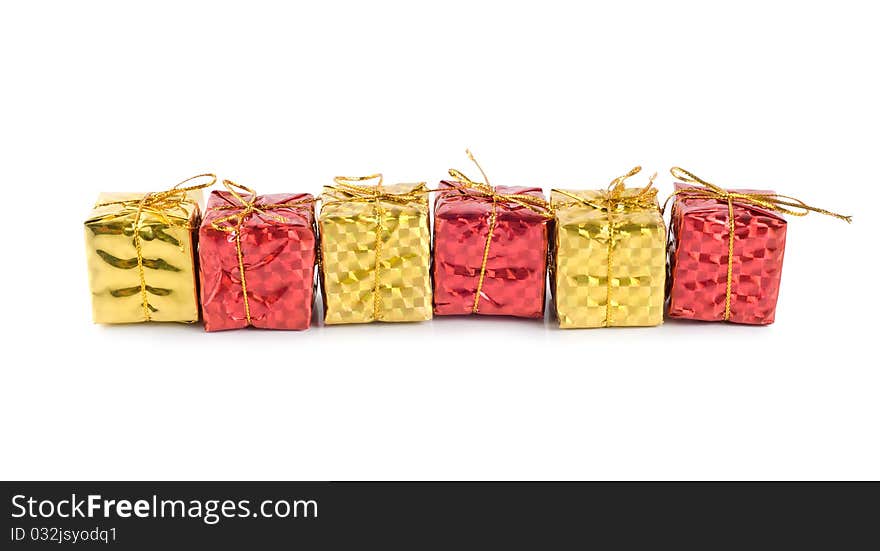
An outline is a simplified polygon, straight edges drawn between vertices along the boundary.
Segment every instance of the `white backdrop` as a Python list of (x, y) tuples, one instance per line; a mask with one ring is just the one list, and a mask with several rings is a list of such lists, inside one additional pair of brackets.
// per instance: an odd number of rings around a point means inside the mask
[[(264, 2), (34, 2), (0, 7), (0, 172), (4, 177), (3, 348), (0, 388), (0, 479), (673, 479), (880, 478), (880, 407), (875, 335), (878, 316), (878, 97), (876, 58), (880, 45), (869, 3), (740, 2), (726, 10), (706, 2), (446, 2), (424, 6), (410, 2), (310, 2), (297, 6)], [(636, 164), (659, 173), (661, 196), (672, 190), (668, 167), (678, 164), (721, 185), (773, 189), (855, 217), (853, 225), (817, 215), (791, 220), (777, 323), (767, 328), (671, 322), (659, 328), (559, 331), (552, 324), (488, 318), (447, 318), (421, 324), (317, 327), (303, 333), (245, 331), (205, 334), (200, 326), (154, 325), (104, 327), (91, 324), (81, 224), (99, 191), (162, 189), (206, 169), (262, 191), (317, 191), (335, 175), (384, 171), (387, 181), (440, 180), (450, 166), (470, 170), (463, 149), (472, 148), (495, 184), (598, 188)]]

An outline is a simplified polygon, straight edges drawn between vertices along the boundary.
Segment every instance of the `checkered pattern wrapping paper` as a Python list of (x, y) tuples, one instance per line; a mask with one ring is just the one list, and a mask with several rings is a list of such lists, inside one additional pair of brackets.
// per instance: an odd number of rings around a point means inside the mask
[[(724, 321), (727, 284), (729, 245), (729, 212), (727, 202), (715, 199), (677, 196), (673, 204), (671, 219), (671, 236), (669, 246), (669, 280), (668, 315), (672, 318), (717, 321)], [(750, 205), (734, 204), (734, 248), (731, 285), (730, 322), (765, 325), (774, 322), (783, 261), (787, 223), (779, 214)], [(771, 193), (751, 190), (731, 190), (748, 193)], [(676, 189), (693, 187), (685, 184), (676, 183)]]
[(374, 322), (407, 322), (429, 320), (432, 316), (432, 293), (430, 277), (431, 243), (427, 187), (423, 184), (382, 185), (382, 192), (402, 194), (412, 191), (425, 192), (419, 199), (404, 203), (381, 200), (357, 200), (346, 193), (329, 186), (324, 188), (319, 223), (321, 242), (321, 273), (325, 323), (329, 325)]
[[(653, 326), (661, 324), (663, 320), (666, 249), (666, 231), (659, 205), (649, 209), (632, 208), (609, 211), (578, 203), (560, 193), (552, 191), (551, 201), (556, 213), (551, 269), (551, 286), (554, 308), (561, 328), (587, 328), (609, 326)], [(565, 190), (570, 194), (594, 202), (601, 200), (603, 191)], [(628, 189), (624, 192), (629, 195), (637, 193), (637, 189)]]
[[(187, 200), (178, 208), (168, 210), (160, 214), (147, 209), (140, 214), (139, 231), (145, 287), (150, 321), (195, 323), (199, 318), (199, 307), (197, 293), (197, 271), (194, 256), (197, 230), (200, 218), (201, 191), (195, 190), (187, 193)], [(104, 324), (146, 322), (134, 236), (134, 224), (138, 218), (136, 207), (123, 208), (118, 205), (95, 206), (85, 224), (85, 237), (94, 322)], [(96, 204), (142, 199), (145, 193), (100, 193)]]
[[(212, 332), (249, 326), (266, 329), (302, 330), (309, 328), (314, 304), (316, 248), (314, 205), (308, 202), (289, 208), (274, 208), (263, 213), (256, 211), (249, 213), (241, 225), (240, 241), (250, 316), (250, 325), (246, 315), (241, 275), (234, 231), (223, 231), (212, 226), (216, 220), (235, 214), (237, 210), (217, 210), (217, 207), (240, 206), (240, 202), (227, 191), (213, 191), (209, 198), (205, 216), (199, 231), (199, 250), (202, 305), (205, 329)], [(272, 194), (255, 197), (255, 207), (313, 200), (310, 194)]]
[[(487, 315), (507, 315), (528, 318), (543, 318), (545, 298), (549, 219), (530, 209), (512, 202), (498, 202), (496, 206), (496, 220), (492, 233), (477, 313)], [(492, 215), (492, 198), (469, 193), (456, 183), (443, 181), (440, 185), (441, 192), (437, 195), (434, 214), (434, 312), (438, 315), (472, 314)], [(540, 188), (497, 186), (496, 191), (500, 194), (524, 194), (544, 198)]]

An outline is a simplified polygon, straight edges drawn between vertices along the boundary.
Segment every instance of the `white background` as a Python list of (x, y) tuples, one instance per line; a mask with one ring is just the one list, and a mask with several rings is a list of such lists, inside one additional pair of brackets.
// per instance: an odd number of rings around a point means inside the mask
[[(878, 275), (878, 34), (869, 2), (738, 2), (725, 9), (707, 2), (448, 2), (415, 2), (205, 3), (37, 2), (4, 4), (0, 11), (0, 173), (3, 177), (2, 330), (0, 477), (18, 479), (807, 479), (880, 477), (880, 374), (877, 369)], [(488, 318), (440, 319), (423, 324), (315, 327), (304, 333), (245, 331), (205, 334), (200, 326), (154, 325), (104, 327), (91, 324), (81, 225), (99, 190), (160, 190), (207, 169), (264, 192), (317, 191), (335, 175), (385, 171), (386, 181), (439, 180), (450, 166), (472, 173), (464, 148), (472, 147), (495, 184), (598, 188), (636, 164), (657, 172), (661, 196), (672, 190), (668, 167), (678, 164), (723, 186), (771, 188), (856, 217), (852, 225), (817, 215), (791, 221), (776, 325), (760, 327), (670, 322), (660, 328), (559, 331), (553, 324)]]

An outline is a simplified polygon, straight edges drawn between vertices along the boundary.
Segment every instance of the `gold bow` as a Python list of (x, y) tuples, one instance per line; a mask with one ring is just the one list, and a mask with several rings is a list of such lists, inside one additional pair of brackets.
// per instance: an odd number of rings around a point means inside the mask
[(548, 219), (553, 219), (553, 213), (548, 202), (544, 198), (522, 193), (512, 193), (508, 194), (498, 193), (496, 189), (489, 184), (489, 180), (481, 166), (475, 159), (470, 150), (466, 150), (467, 156), (476, 166), (482, 175), (485, 182), (475, 182), (456, 169), (449, 169), (449, 175), (454, 178), (454, 182), (459, 185), (449, 189), (436, 190), (440, 193), (461, 193), (465, 195), (488, 198), (492, 200), (492, 208), (488, 223), (488, 229), (472, 311), (474, 314), (478, 313), (479, 303), (483, 287), (492, 237), (497, 220), (497, 207), (499, 203), (514, 203), (526, 208)]
[(760, 192), (752, 193), (737, 192), (724, 189), (700, 178), (690, 172), (679, 167), (672, 167), (670, 173), (682, 182), (703, 187), (677, 189), (670, 197), (677, 195), (687, 197), (712, 199), (759, 207), (764, 209), (794, 216), (806, 216), (810, 211), (834, 217), (852, 223), (852, 217), (811, 206), (796, 198), (769, 192), (765, 193)]
[(470, 150), (466, 150), (467, 157), (476, 165), (485, 182), (475, 182), (456, 169), (449, 169), (448, 174), (454, 178), (454, 182), (461, 185), (450, 189), (438, 189), (439, 193), (449, 193), (458, 192), (463, 194), (490, 198), (495, 203), (502, 202), (512, 202), (529, 209), (542, 216), (549, 218), (553, 217), (549, 204), (544, 198), (522, 193), (512, 193), (508, 194), (498, 193), (496, 189), (490, 185), (487, 177), (481, 166), (475, 159)]
[[(179, 208), (182, 209), (183, 204), (193, 202), (187, 197), (188, 192), (209, 187), (216, 183), (218, 177), (211, 173), (204, 173), (185, 179), (166, 191), (146, 193), (142, 198), (96, 203), (95, 208), (116, 205), (122, 207), (122, 213), (113, 213), (117, 216), (123, 216), (131, 211), (136, 212), (138, 219), (142, 213), (147, 212), (157, 215), (166, 223), (172, 223), (166, 215), (167, 211)], [(181, 187), (185, 184), (194, 180), (205, 177), (212, 178), (210, 182), (196, 185)]]
[[(399, 193), (391, 192), (382, 187), (384, 177), (381, 173), (355, 177), (339, 176), (334, 178), (335, 186), (325, 186), (329, 190), (339, 192), (347, 197), (322, 201), (323, 205), (337, 204), (351, 202), (376, 202), (383, 201), (404, 204), (419, 200), (430, 190), (424, 189), (416, 189)], [(377, 185), (373, 186), (359, 185), (355, 182), (363, 182), (378, 179)], [(424, 185), (424, 182), (419, 182), (418, 185)]]
[[(426, 189), (424, 182), (419, 182), (416, 188), (406, 192), (396, 193), (382, 188), (383, 176), (380, 172), (372, 175), (355, 177), (338, 176), (334, 178), (335, 186), (325, 186), (328, 190), (338, 192), (346, 197), (322, 201), (323, 206), (353, 202), (359, 202), (372, 203), (376, 220), (376, 239), (374, 247), (375, 260), (373, 290), (373, 319), (378, 321), (381, 310), (381, 301), (379, 291), (380, 282), (379, 277), (381, 263), (382, 235), (385, 231), (384, 222), (385, 211), (382, 202), (390, 202), (400, 204), (406, 204), (422, 200), (430, 190)], [(360, 185), (359, 182), (368, 181), (378, 179), (377, 185), (373, 186)]]
[(647, 185), (640, 189), (636, 194), (630, 195), (626, 194), (625, 180), (641, 172), (641, 166), (636, 166), (627, 173), (612, 180), (606, 190), (602, 190), (602, 196), (597, 199), (587, 199), (560, 189), (550, 190), (573, 199), (570, 202), (554, 205), (555, 208), (580, 204), (609, 212), (636, 209), (650, 209), (657, 208), (656, 199), (658, 190), (652, 186), (657, 174), (655, 173), (651, 176)]
[[(225, 179), (222, 183), (239, 203), (238, 205), (224, 205), (212, 207), (211, 211), (223, 211), (230, 210), (237, 211), (228, 215), (217, 218), (212, 223), (212, 227), (217, 230), (230, 233), (234, 235), (240, 275), (240, 280), (243, 296), (243, 304), (248, 325), (252, 324), (241, 243), (241, 228), (246, 219), (254, 213), (258, 213), (281, 222), (288, 222), (288, 219), (275, 213), (266, 212), (278, 209), (297, 209), (314, 203), (314, 199), (309, 198), (279, 203), (257, 205), (257, 192), (247, 187)], [(243, 192), (248, 198), (243, 197), (239, 192)]]
[(796, 198), (769, 192), (765, 193), (758, 192), (754, 193), (738, 192), (727, 190), (702, 179), (690, 172), (679, 167), (670, 168), (671, 175), (683, 182), (702, 187), (682, 188), (677, 190), (666, 199), (663, 208), (664, 212), (669, 200), (674, 196), (681, 196), (687, 198), (712, 199), (728, 203), (728, 253), (724, 321), (728, 321), (730, 317), (732, 290), (734, 247), (735, 234), (734, 203), (745, 206), (751, 206), (794, 216), (805, 216), (811, 212), (827, 215), (852, 223), (852, 217), (811, 206)]
[[(142, 216), (144, 212), (149, 212), (159, 217), (165, 224), (172, 224), (171, 219), (167, 216), (167, 212), (174, 209), (183, 209), (183, 204), (193, 202), (187, 197), (188, 192), (209, 187), (216, 183), (218, 177), (210, 172), (194, 176), (180, 182), (168, 190), (147, 193), (142, 198), (98, 203), (94, 207), (101, 207), (115, 205), (121, 206), (123, 213), (127, 214), (126, 211), (134, 211), (135, 215), (132, 226), (137, 258), (137, 263), (144, 316), (145, 321), (151, 321), (150, 307), (148, 301), (141, 240), (140, 236)], [(189, 182), (204, 177), (211, 178), (210, 182), (202, 184), (180, 187)]]
[(651, 176), (647, 185), (640, 189), (634, 194), (626, 194), (625, 180), (641, 172), (641, 166), (635, 166), (629, 172), (612, 180), (608, 186), (597, 199), (589, 199), (575, 195), (560, 189), (550, 190), (568, 197), (573, 201), (553, 206), (556, 208), (579, 204), (591, 207), (606, 212), (608, 220), (608, 230), (606, 292), (606, 309), (604, 326), (608, 328), (611, 324), (612, 284), (614, 240), (615, 234), (612, 217), (613, 213), (636, 209), (657, 209), (657, 189), (652, 186), (657, 174)]

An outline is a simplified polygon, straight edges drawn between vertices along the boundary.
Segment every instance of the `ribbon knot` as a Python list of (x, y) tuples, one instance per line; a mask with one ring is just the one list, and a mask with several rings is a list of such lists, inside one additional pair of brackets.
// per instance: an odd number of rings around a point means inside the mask
[[(341, 193), (347, 197), (324, 201), (323, 205), (336, 204), (346, 202), (377, 202), (381, 201), (404, 204), (420, 200), (429, 190), (416, 188), (405, 192), (393, 192), (383, 188), (383, 175), (379, 173), (372, 175), (355, 177), (339, 176), (334, 178), (335, 186), (326, 186), (327, 189)], [(357, 183), (378, 179), (377, 185), (371, 186), (361, 185)], [(418, 185), (424, 185), (424, 182), (419, 182)]]
[(448, 172), (457, 186), (451, 189), (436, 190), (441, 193), (453, 193), (457, 192), (466, 195), (486, 197), (497, 203), (511, 202), (526, 208), (548, 219), (553, 217), (549, 202), (542, 198), (522, 192), (516, 193), (499, 193), (495, 187), (490, 184), (489, 180), (481, 166), (475, 159), (470, 150), (466, 150), (467, 156), (476, 166), (483, 177), (484, 182), (478, 182), (470, 179), (460, 171), (455, 169), (449, 169)]
[(794, 216), (805, 216), (811, 212), (831, 216), (852, 223), (852, 217), (840, 214), (820, 208), (811, 206), (800, 200), (789, 196), (768, 192), (745, 193), (727, 190), (709, 182), (680, 167), (674, 167), (669, 171), (673, 176), (682, 182), (697, 186), (693, 188), (685, 188), (674, 191), (673, 195), (680, 195), (686, 197), (714, 199), (722, 201), (731, 201), (738, 204), (754, 206), (768, 210)]
[[(217, 207), (212, 207), (212, 210), (230, 210), (237, 211), (227, 215), (216, 219), (212, 222), (212, 226), (219, 231), (232, 232), (239, 230), (241, 226), (248, 217), (255, 212), (269, 216), (263, 209), (257, 207), (256, 203), (257, 197), (256, 192), (245, 186), (240, 185), (225, 179), (222, 183), (226, 188), (238, 202), (238, 205), (228, 205)], [(245, 192), (247, 197), (241, 196), (237, 190)]]
[(578, 204), (592, 207), (606, 212), (623, 211), (634, 209), (649, 209), (656, 208), (657, 189), (652, 186), (657, 175), (655, 172), (650, 178), (648, 184), (633, 194), (627, 192), (625, 181), (629, 178), (641, 172), (642, 166), (636, 166), (627, 173), (612, 180), (606, 189), (601, 191), (601, 196), (594, 199), (588, 199), (560, 189), (553, 189), (552, 191), (570, 198), (573, 201), (555, 205), (556, 208)]
[(805, 216), (811, 212), (827, 215), (852, 223), (852, 217), (808, 205), (799, 199), (771, 192), (764, 192), (747, 193), (728, 190), (707, 181), (680, 167), (672, 167), (669, 172), (678, 180), (699, 187), (682, 188), (675, 191), (665, 200), (663, 208), (664, 212), (669, 200), (675, 196), (703, 199), (712, 199), (727, 203), (728, 214), (728, 243), (727, 276), (725, 296), (725, 306), (723, 320), (729, 321), (731, 313), (735, 227), (734, 204), (757, 207), (770, 211), (796, 216)]
[[(157, 192), (148, 192), (140, 198), (97, 203), (94, 207), (121, 206), (124, 216), (126, 210), (132, 211), (136, 213), (135, 225), (139, 225), (141, 216), (145, 211), (154, 214), (167, 224), (172, 224), (167, 212), (176, 209), (182, 209), (184, 204), (192, 202), (188, 196), (188, 192), (209, 187), (216, 183), (217, 177), (210, 173), (195, 175), (180, 182), (168, 190)], [(211, 178), (210, 182), (188, 186), (183, 185), (200, 178)]]
[[(228, 215), (216, 219), (212, 222), (212, 226), (219, 231), (236, 232), (250, 216), (257, 213), (280, 222), (289, 222), (290, 220), (276, 213), (268, 212), (279, 209), (297, 209), (305, 207), (314, 203), (314, 199), (310, 198), (276, 203), (258, 204), (258, 194), (250, 188), (225, 179), (222, 183), (239, 204), (223, 205), (212, 207), (211, 211), (235, 211)], [(246, 196), (242, 196), (239, 192), (243, 192)]]

